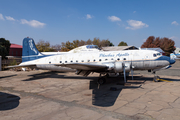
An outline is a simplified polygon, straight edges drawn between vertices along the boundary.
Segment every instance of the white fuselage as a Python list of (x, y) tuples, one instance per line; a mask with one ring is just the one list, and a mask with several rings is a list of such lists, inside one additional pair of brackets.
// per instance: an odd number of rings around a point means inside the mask
[(124, 50), (120, 51), (99, 51), (93, 52), (95, 51), (89, 52), (91, 51), (85, 52), (81, 52), (73, 53), (69, 52), (60, 54), (46, 55), (38, 55), (39, 58), (34, 60), (21, 63), (22, 64), (32, 64), (41, 65), (60, 64), (79, 63), (87, 63), (104, 64), (108, 66), (108, 67), (112, 67), (115, 62), (121, 62), (128, 63), (132, 63), (133, 68), (134, 70), (155, 69), (169, 65), (169, 62), (167, 61), (159, 61), (155, 60), (162, 56), (159, 52), (151, 50)]

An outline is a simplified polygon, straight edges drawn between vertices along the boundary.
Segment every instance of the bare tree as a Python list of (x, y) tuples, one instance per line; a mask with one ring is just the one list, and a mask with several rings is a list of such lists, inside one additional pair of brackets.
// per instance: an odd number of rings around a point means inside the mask
[(163, 38), (158, 38), (160, 37), (155, 38), (154, 36), (149, 36), (146, 41), (142, 44), (141, 48), (155, 48), (159, 47), (160, 48), (164, 51), (166, 56), (170, 56), (170, 52), (171, 54), (175, 49), (175, 45), (174, 47), (175, 43), (174, 41), (170, 39), (165, 37)]

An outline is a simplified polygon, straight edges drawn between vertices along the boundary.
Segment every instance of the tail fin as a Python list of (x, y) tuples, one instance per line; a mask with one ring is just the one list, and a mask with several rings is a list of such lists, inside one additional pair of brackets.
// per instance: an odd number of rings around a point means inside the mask
[(34, 40), (31, 38), (24, 38), (23, 41), (23, 47), (22, 58), (22, 62), (27, 62), (28, 61), (37, 59), (39, 55), (42, 55), (37, 49), (35, 45)]

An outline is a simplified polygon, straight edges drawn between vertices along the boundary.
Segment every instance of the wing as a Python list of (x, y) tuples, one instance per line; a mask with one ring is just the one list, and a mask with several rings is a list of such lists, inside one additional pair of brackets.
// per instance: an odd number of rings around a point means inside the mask
[(104, 70), (108, 68), (108, 66), (102, 64), (98, 64), (84, 63), (72, 63), (68, 64), (58, 64), (54, 66), (59, 66), (66, 67), (74, 69), (83, 70), (95, 71), (100, 70)]
[(36, 64), (27, 64), (25, 65), (20, 65), (8, 66), (4, 68), (11, 68), (24, 67), (36, 67)]

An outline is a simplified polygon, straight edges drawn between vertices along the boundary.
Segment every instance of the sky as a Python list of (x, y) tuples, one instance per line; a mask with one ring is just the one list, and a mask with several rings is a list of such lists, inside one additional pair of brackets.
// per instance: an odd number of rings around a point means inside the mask
[(162, 37), (160, 38), (166, 37), (171, 39), (175, 41), (175, 46), (180, 48), (180, 1), (178, 0), (0, 0), (0, 38), (4, 38), (8, 40), (12, 43), (22, 45), (22, 40), (26, 37), (30, 37), (34, 39), (36, 44), (40, 40), (48, 41), (52, 45), (60, 44), (63, 42), (77, 40), (83, 40), (87, 41), (89, 39), (93, 40), (95, 37), (101, 39), (108, 39), (116, 46), (122, 41), (126, 42), (129, 45), (140, 47), (146, 40), (149, 36)]

